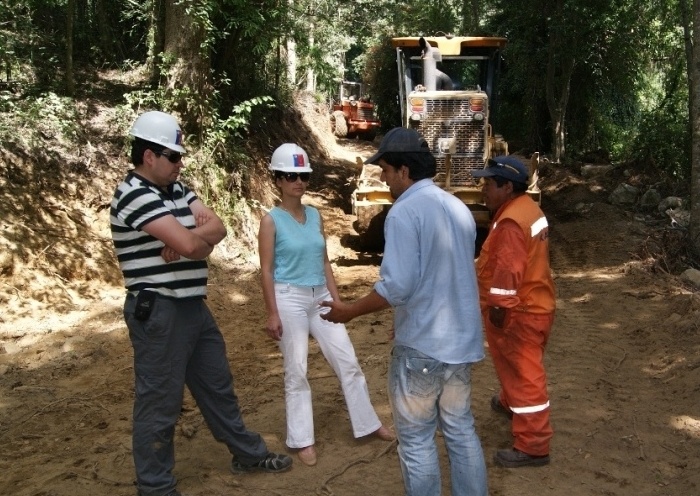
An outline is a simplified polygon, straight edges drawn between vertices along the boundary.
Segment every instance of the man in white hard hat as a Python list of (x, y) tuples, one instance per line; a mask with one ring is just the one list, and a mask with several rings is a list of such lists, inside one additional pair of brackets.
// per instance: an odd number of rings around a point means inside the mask
[(135, 398), (133, 414), (133, 452), (139, 496), (178, 496), (177, 481), (173, 474), (175, 425), (181, 410), (185, 384), (191, 392), (214, 437), (225, 444), (233, 456), (230, 470), (240, 473), (256, 470), (279, 472), (289, 469), (292, 463), (290, 456), (271, 453), (260, 435), (246, 429), (240, 411), (222, 335), (205, 302), (208, 272), (206, 258), (226, 235), (226, 230), (220, 218), (200, 201), (194, 192), (178, 180), (184, 152), (182, 130), (174, 117), (166, 113), (156, 111), (143, 113), (135, 122), (130, 133), (133, 137), (131, 156), (134, 167), (116, 189), (111, 205), (110, 221), (113, 241), (127, 291), (124, 314), (134, 352)]

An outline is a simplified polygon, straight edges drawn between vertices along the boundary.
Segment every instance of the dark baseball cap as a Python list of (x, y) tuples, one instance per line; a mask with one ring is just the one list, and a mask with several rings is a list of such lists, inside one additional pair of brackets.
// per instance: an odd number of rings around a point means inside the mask
[(515, 156), (499, 156), (488, 160), (486, 168), (472, 172), (472, 177), (501, 177), (507, 180), (520, 183), (527, 184), (529, 176), (528, 168)]
[(388, 152), (415, 153), (430, 153), (429, 145), (425, 139), (416, 131), (412, 129), (400, 127), (396, 127), (387, 132), (380, 144), (377, 152), (363, 163), (368, 164), (377, 164), (383, 155)]

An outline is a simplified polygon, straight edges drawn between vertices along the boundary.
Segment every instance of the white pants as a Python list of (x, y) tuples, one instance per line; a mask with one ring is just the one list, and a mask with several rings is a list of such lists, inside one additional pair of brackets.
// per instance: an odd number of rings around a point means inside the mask
[(331, 296), (325, 286), (304, 287), (281, 283), (275, 283), (276, 301), (283, 329), (280, 347), (284, 358), (287, 429), (287, 446), (291, 448), (302, 448), (315, 443), (311, 391), (307, 376), (307, 366), (309, 334), (316, 339), (324, 356), (333, 369), (340, 381), (348, 409), (354, 437), (358, 438), (376, 432), (382, 425), (370, 401), (366, 380), (355, 355), (354, 349), (344, 325), (331, 323), (321, 319), (320, 314), (328, 310), (318, 304), (323, 301), (330, 300)]

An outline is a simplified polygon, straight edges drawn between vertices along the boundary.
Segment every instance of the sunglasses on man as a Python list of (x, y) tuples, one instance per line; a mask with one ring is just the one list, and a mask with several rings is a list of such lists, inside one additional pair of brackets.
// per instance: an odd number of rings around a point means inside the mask
[(300, 173), (292, 172), (285, 172), (281, 174), (283, 178), (284, 177), (286, 181), (291, 183), (295, 182), (300, 178), (302, 182), (309, 182), (311, 173), (307, 172)]
[(178, 152), (168, 151), (170, 150), (165, 150), (157, 151), (153, 150), (153, 153), (158, 157), (162, 156), (166, 158), (170, 162), (174, 164), (179, 163), (182, 159), (182, 154)]

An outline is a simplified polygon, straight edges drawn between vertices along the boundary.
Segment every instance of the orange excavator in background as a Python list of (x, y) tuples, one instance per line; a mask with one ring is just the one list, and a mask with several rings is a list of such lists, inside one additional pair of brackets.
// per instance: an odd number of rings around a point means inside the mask
[(336, 137), (351, 139), (357, 137), (364, 140), (370, 141), (374, 140), (380, 127), (381, 123), (376, 114), (375, 105), (368, 96), (363, 93), (363, 87), (361, 83), (348, 81), (341, 81), (338, 98), (333, 101), (331, 112), (331, 130)]

